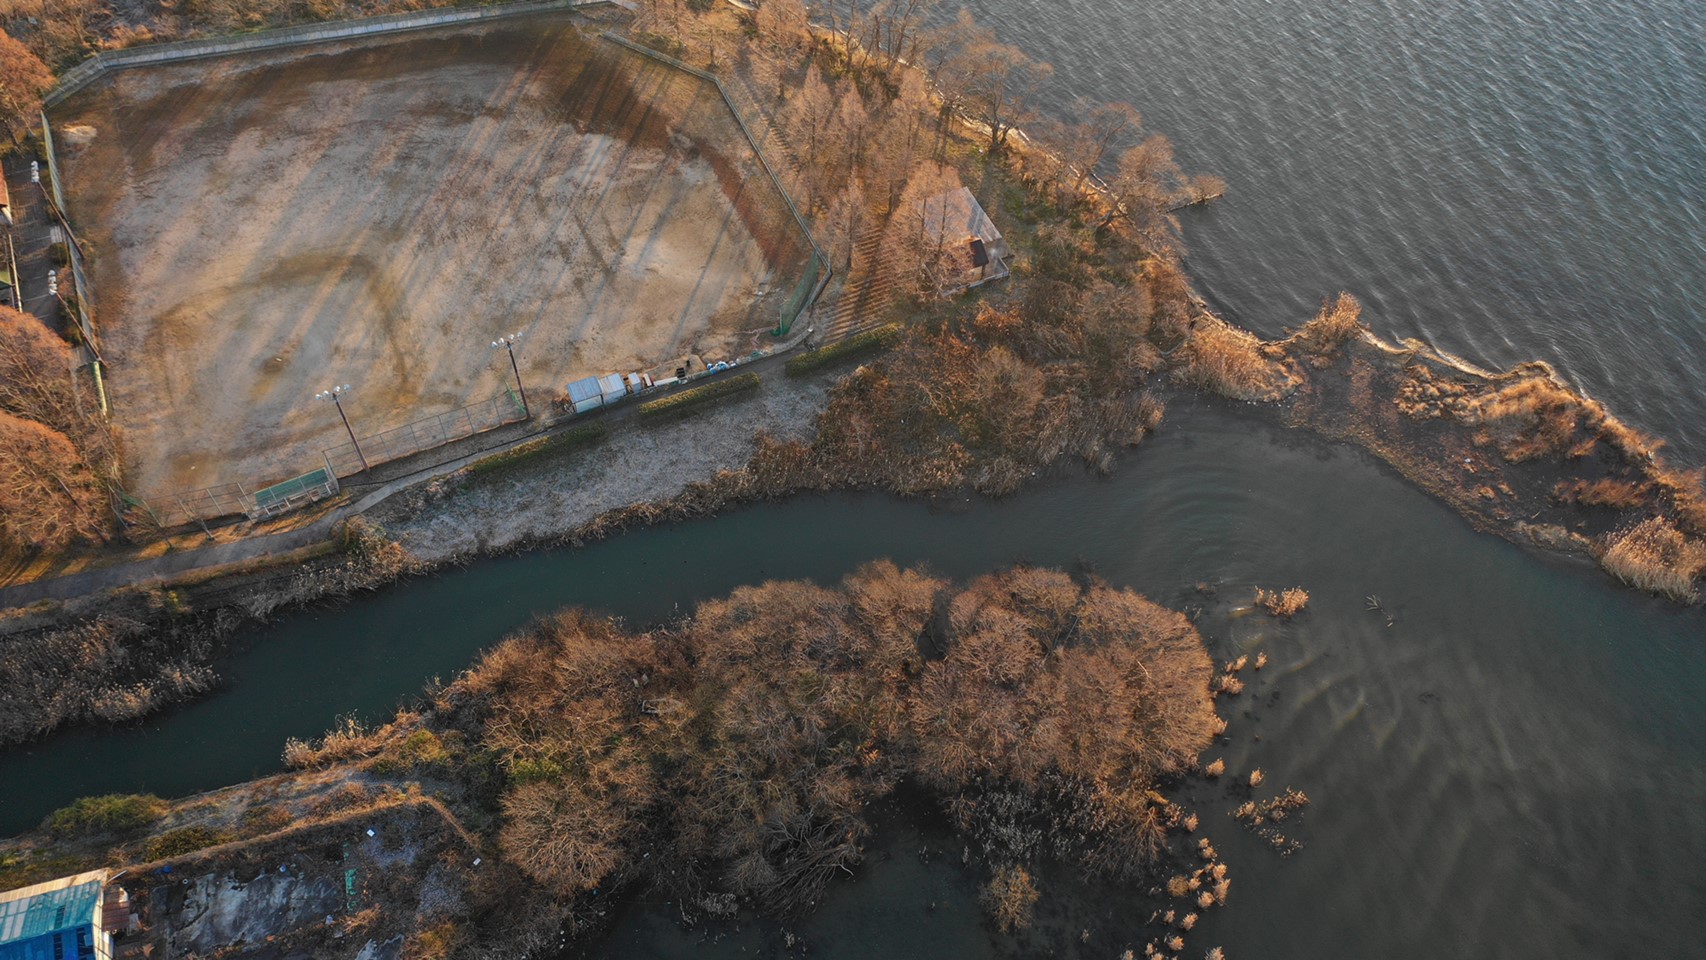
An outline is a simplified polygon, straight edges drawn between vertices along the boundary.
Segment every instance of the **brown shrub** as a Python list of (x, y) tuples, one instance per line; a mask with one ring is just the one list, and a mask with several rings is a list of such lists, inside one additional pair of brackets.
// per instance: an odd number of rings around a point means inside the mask
[(1012, 933), (1030, 926), (1034, 907), (1040, 895), (1029, 873), (1021, 867), (1011, 866), (999, 869), (982, 891), (981, 902), (1001, 932)]
[(1255, 603), (1273, 616), (1289, 619), (1306, 608), (1309, 601), (1309, 594), (1301, 586), (1278, 591), (1271, 591), (1261, 588), (1257, 588)]
[(1653, 517), (1615, 536), (1609, 543), (1600, 558), (1601, 564), (1609, 571), (1630, 585), (1683, 602), (1693, 602), (1698, 596), (1694, 584), (1706, 569), (1706, 542), (1685, 536), (1664, 518)]
[(1534, 376), (1520, 379), (1493, 392), (1476, 398), (1467, 405), (1468, 422), (1485, 428), (1491, 441), (1508, 460), (1515, 462), (1565, 455), (1576, 448), (1583, 427), (1596, 431), (1602, 426), (1603, 418), (1596, 406), (1547, 377)]
[(1309, 352), (1324, 356), (1334, 353), (1343, 343), (1357, 335), (1362, 329), (1360, 317), (1362, 307), (1359, 301), (1347, 292), (1341, 292), (1333, 301), (1324, 301), (1318, 314), (1297, 330), (1291, 338), (1292, 342)]
[(134, 620), (115, 616), (101, 616), (57, 629), (6, 638), (0, 645), (0, 744), (19, 742), (47, 732), (64, 723), (90, 718), (124, 720), (208, 689), (217, 679), (205, 662), (212, 652), (198, 643), (178, 644)]
[(1269, 359), (1264, 355), (1262, 342), (1251, 333), (1214, 318), (1203, 318), (1198, 320), (1186, 343), (1180, 348), (1180, 359), (1173, 376), (1181, 382), (1234, 399), (1250, 401), (1274, 401), (1282, 398), (1295, 384), (1295, 380), (1281, 363)]
[(283, 759), (286, 765), (294, 769), (302, 769), (325, 766), (378, 752), (384, 744), (388, 730), (369, 728), (353, 715), (346, 715), (338, 718), (334, 727), (316, 741), (306, 741), (293, 737), (286, 740), (283, 752)]
[(41, 105), (41, 96), (53, 86), (53, 75), (37, 56), (3, 29), (0, 29), (0, 76), (6, 76), (6, 81), (0, 84), (0, 123), (10, 140), (14, 140), (35, 125)]
[(1607, 507), (1620, 510), (1638, 506), (1645, 502), (1647, 487), (1643, 484), (1608, 477), (1590, 481), (1579, 479), (1558, 481), (1552, 495), (1560, 501), (1588, 506)]

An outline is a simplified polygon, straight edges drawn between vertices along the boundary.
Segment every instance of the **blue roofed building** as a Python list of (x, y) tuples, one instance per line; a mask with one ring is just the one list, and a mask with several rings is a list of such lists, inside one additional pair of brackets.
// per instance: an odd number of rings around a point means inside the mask
[(109, 873), (103, 869), (0, 893), (0, 960), (110, 960), (113, 954), (112, 937), (104, 929), (103, 916), (104, 894)]

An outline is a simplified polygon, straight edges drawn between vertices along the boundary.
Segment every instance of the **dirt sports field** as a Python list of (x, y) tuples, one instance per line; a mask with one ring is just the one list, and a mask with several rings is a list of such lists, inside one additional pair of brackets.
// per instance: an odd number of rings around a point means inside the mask
[(500, 393), (511, 376), (506, 356), (488, 346), (494, 336), (521, 330), (520, 369), (537, 406), (578, 376), (643, 369), (693, 351), (713, 360), (748, 353), (774, 324), (810, 253), (713, 86), (579, 30), (570, 16), (556, 15), (120, 72), (54, 110), (72, 220), (93, 243), (93, 283), (129, 488), (144, 498), (234, 481), (255, 488), (319, 467), (321, 450), (346, 442), (335, 410), (312, 395), (335, 384), (352, 384), (344, 408), (363, 437)]

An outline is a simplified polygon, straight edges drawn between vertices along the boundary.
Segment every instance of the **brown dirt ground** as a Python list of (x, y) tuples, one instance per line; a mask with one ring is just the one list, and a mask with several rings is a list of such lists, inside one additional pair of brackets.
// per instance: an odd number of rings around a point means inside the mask
[(93, 138), (61, 156), (73, 218), (93, 242), (95, 291), (128, 486), (143, 497), (238, 480), (252, 489), (320, 466), (320, 451), (343, 442), (337, 414), (312, 394), (337, 383), (354, 385), (344, 407), (363, 436), (496, 395), (511, 378), (507, 358), (487, 345), (496, 335), (521, 330), (521, 373), (539, 402), (579, 376), (641, 369), (690, 351), (714, 359), (743, 354), (770, 328), (808, 250), (711, 85), (576, 31), (572, 18), (553, 16), (124, 72), (59, 107), (55, 124), (93, 127)]

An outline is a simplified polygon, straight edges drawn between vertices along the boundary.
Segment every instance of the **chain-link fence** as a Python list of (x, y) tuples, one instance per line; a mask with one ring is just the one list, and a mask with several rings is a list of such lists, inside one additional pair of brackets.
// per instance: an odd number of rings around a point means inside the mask
[(147, 500), (132, 496), (123, 496), (124, 506), (146, 515), (142, 522), (151, 522), (163, 528), (167, 528), (195, 522), (205, 522), (231, 516), (247, 516), (253, 511), (254, 500), (240, 483), (227, 483), (196, 490), (149, 496)]
[(798, 272), (800, 277), (777, 308), (775, 335), (785, 336), (799, 316), (816, 300), (831, 279), (830, 263), (818, 246), (808, 226), (745, 117), (735, 95), (717, 77), (656, 50), (607, 31), (602, 38), (707, 83), (722, 109), (692, 109), (671, 128), (697, 144), (728, 143), (732, 131), (751, 152), (710, 150), (704, 157), (714, 166), (729, 165), (731, 180), (743, 186), (731, 199), (755, 239), (764, 249), (767, 260), (781, 272)]
[(356, 444), (345, 444), (323, 452), (337, 477), (349, 476), (375, 466), (483, 432), (525, 418), (524, 406), (512, 388), (491, 398), (374, 435), (358, 438)]

